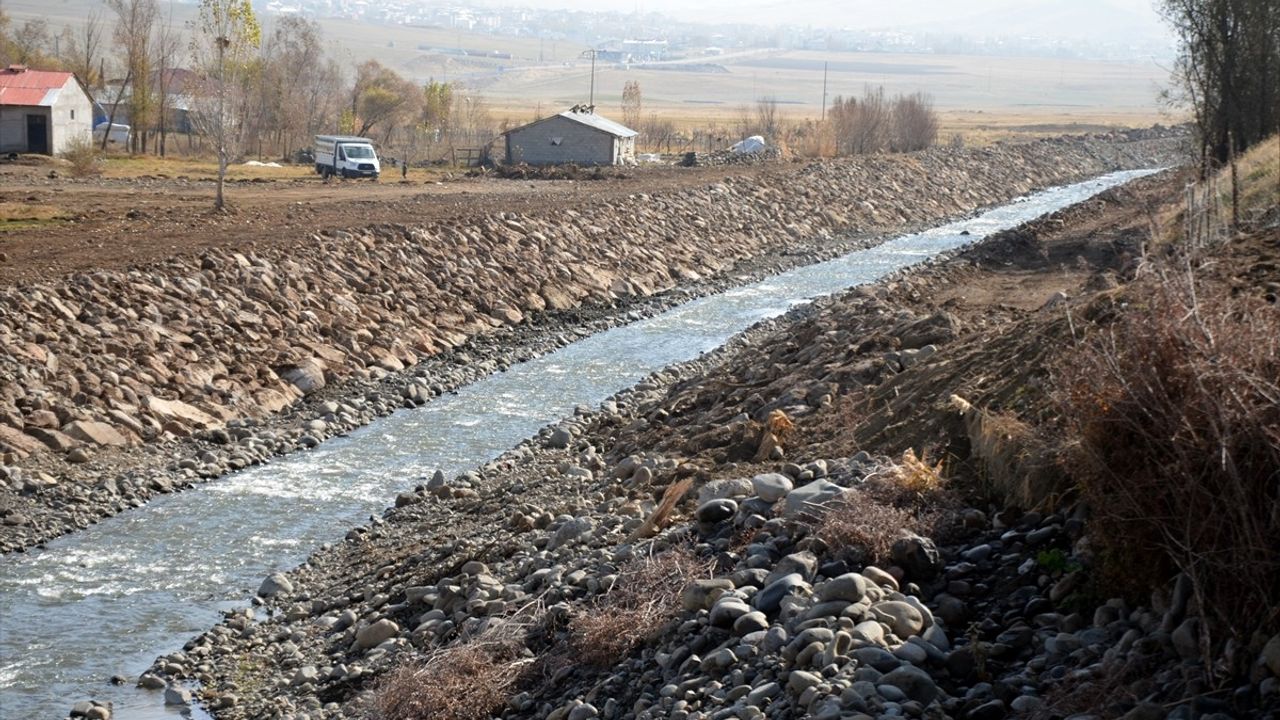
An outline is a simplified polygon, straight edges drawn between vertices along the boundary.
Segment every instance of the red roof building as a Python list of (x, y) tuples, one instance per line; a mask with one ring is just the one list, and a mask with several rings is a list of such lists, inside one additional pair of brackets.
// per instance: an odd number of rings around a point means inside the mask
[(60, 154), (75, 137), (92, 137), (92, 101), (72, 72), (34, 70), (22, 65), (11, 65), (0, 72), (0, 153), (25, 153)]

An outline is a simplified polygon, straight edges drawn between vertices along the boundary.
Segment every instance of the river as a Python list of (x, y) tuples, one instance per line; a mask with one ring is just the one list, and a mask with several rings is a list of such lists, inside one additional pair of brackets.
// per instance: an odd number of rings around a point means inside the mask
[[(603, 332), (481, 380), (416, 409), (400, 411), (322, 446), (215, 480), (191, 490), (162, 496), (31, 552), (0, 557), (0, 719), (63, 718), (74, 702), (88, 698), (114, 702), (114, 718), (127, 720), (175, 717), (180, 709), (164, 707), (161, 693), (136, 690), (131, 682), (156, 659), (220, 621), (220, 611), (246, 605), (265, 575), (295, 566), (322, 543), (340, 541), (350, 527), (387, 507), (398, 492), (414, 487), (439, 468), (452, 475), (482, 465), (582, 404), (594, 405), (654, 371), (714, 349), (740, 330), (817, 297), (876, 280), (891, 272), (1086, 199), (1106, 189), (1156, 171), (1121, 172), (1028, 196), (969, 219), (889, 240), (883, 244), (680, 305), (660, 315)], [(128, 685), (116, 687), (107, 682), (113, 674), (131, 678)]]

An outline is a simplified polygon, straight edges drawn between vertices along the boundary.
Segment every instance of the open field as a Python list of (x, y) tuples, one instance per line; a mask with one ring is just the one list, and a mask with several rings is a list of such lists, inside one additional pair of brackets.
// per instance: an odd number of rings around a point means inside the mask
[[(643, 87), (645, 113), (656, 112), (684, 127), (724, 123), (761, 97), (776, 98), (788, 118), (817, 118), (822, 112), (825, 62), (828, 102), (839, 95), (859, 95), (867, 85), (883, 85), (888, 93), (929, 92), (946, 118), (944, 132), (1049, 125), (1047, 133), (1082, 126), (1145, 125), (1165, 120), (1157, 94), (1168, 82), (1168, 69), (1149, 57), (1122, 63), (1063, 59), (876, 53), (827, 53), (807, 51), (746, 50), (715, 56), (643, 66), (597, 65), (595, 103), (605, 113), (619, 113), (624, 83), (635, 80)], [(520, 122), (590, 99), (591, 65), (580, 57), (583, 47), (570, 43), (327, 18), (319, 20), (336, 56), (346, 68), (372, 57), (419, 81), (434, 79), (462, 82), (493, 106), (499, 119)], [(81, 25), (90, 10), (111, 17), (99, 0), (7, 0), (5, 10), (17, 23), (43, 17), (53, 32)], [(193, 5), (172, 5), (172, 24), (183, 27), (192, 17)], [(465, 57), (456, 50), (511, 53), (512, 59)], [(263, 25), (270, 32), (269, 15)]]
[[(715, 65), (717, 72), (696, 65), (697, 71), (681, 70), (679, 64), (660, 68), (612, 67), (596, 70), (596, 105), (604, 109), (620, 108), (623, 84), (631, 79), (640, 82), (648, 108), (692, 119), (730, 118), (740, 106), (765, 97), (775, 98), (788, 115), (816, 118), (822, 112), (823, 62), (829, 62), (828, 98), (861, 94), (867, 85), (882, 86), (890, 93), (929, 92), (941, 111), (985, 111), (1055, 119), (1062, 122), (1096, 122), (1103, 118), (1153, 118), (1159, 115), (1158, 93), (1168, 79), (1167, 72), (1149, 60), (1126, 64), (1033, 58), (847, 53), (772, 52), (734, 57)], [(590, 68), (583, 66), (575, 68), (540, 68), (508, 72), (482, 85), (482, 94), (497, 105), (523, 105), (538, 102), (554, 107), (584, 100), (589, 88)]]

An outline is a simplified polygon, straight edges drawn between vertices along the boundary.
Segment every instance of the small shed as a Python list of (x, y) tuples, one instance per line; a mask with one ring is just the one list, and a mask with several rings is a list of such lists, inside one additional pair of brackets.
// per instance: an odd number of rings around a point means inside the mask
[(635, 139), (638, 132), (597, 114), (592, 109), (579, 107), (511, 130), (505, 133), (507, 162), (518, 164), (545, 165), (573, 163), (580, 165), (610, 165), (631, 164), (635, 163)]
[(83, 87), (71, 72), (33, 70), (23, 65), (11, 65), (0, 72), (0, 153), (31, 153), (57, 155), (65, 150), (75, 137), (91, 138), (93, 113), (92, 101)]

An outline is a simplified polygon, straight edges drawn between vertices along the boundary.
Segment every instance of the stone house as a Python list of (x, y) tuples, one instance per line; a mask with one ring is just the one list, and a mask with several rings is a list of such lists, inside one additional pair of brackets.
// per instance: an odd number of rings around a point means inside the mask
[(635, 160), (635, 141), (637, 132), (618, 123), (596, 114), (591, 109), (575, 108), (508, 131), (505, 135), (507, 161), (512, 164), (549, 165), (570, 163), (591, 166), (633, 164)]

